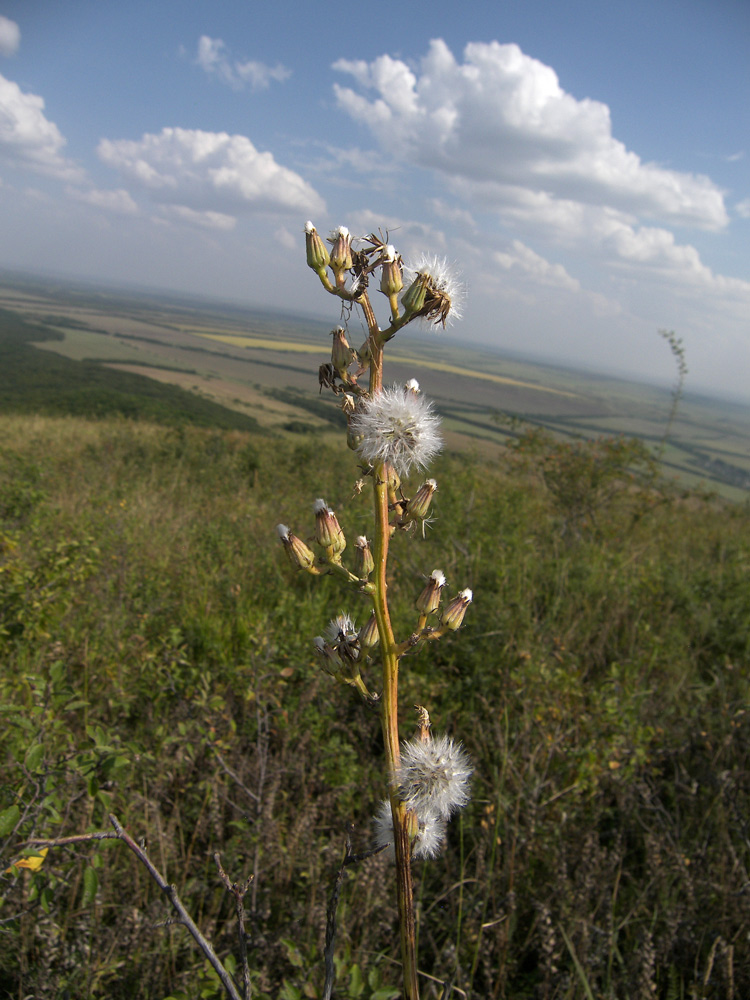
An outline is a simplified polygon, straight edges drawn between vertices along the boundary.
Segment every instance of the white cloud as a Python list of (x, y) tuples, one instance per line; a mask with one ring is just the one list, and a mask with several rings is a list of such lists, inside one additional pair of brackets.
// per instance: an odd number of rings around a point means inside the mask
[(495, 262), (506, 271), (514, 269), (532, 277), (539, 284), (563, 289), (573, 292), (580, 292), (580, 282), (570, 276), (562, 265), (551, 263), (518, 240), (514, 240), (509, 253), (496, 251), (493, 255)]
[(324, 211), (324, 202), (314, 189), (295, 172), (278, 164), (270, 153), (258, 151), (246, 136), (165, 127), (159, 134), (144, 134), (139, 141), (101, 139), (97, 151), (101, 160), (150, 193), (153, 200), (161, 204), (180, 205), (199, 212), (213, 212), (230, 215), (251, 211), (290, 212), (308, 214)]
[(11, 56), (17, 52), (20, 44), (20, 30), (17, 23), (4, 16), (0, 15), (0, 55)]
[(562, 90), (553, 69), (524, 54), (516, 44), (470, 43), (464, 50), (464, 63), (460, 65), (442, 40), (434, 40), (415, 73), (403, 62), (386, 55), (368, 62), (339, 60), (333, 68), (351, 75), (368, 96), (346, 87), (334, 85), (339, 107), (370, 129), (385, 148), (408, 162), (434, 169), (463, 182), (465, 192), (481, 204), (492, 188), (519, 187), (558, 199), (611, 207), (645, 216), (712, 229), (724, 227), (728, 221), (721, 190), (706, 177), (667, 169), (643, 161), (613, 137), (609, 109), (605, 104), (589, 99), (578, 100)]
[(243, 62), (230, 60), (226, 53), (226, 45), (222, 40), (203, 35), (199, 40), (196, 62), (208, 74), (214, 76), (238, 91), (248, 84), (252, 91), (268, 89), (272, 81), (283, 82), (291, 76), (291, 70), (279, 63), (272, 67), (258, 61), (250, 60)]
[(741, 218), (750, 218), (750, 197), (742, 200), (735, 205), (735, 211)]
[(70, 181), (84, 180), (85, 172), (63, 156), (61, 152), (66, 142), (56, 125), (48, 120), (44, 113), (45, 102), (42, 97), (32, 94), (24, 94), (16, 83), (0, 75), (0, 158), (13, 167), (30, 169), (38, 173)]
[(236, 225), (237, 219), (233, 216), (213, 211), (197, 211), (183, 205), (165, 205), (160, 207), (162, 214), (166, 217), (193, 225), (203, 229), (226, 231), (232, 230)]
[(138, 206), (127, 191), (123, 189), (111, 190), (72, 188), (67, 188), (66, 193), (73, 199), (116, 214), (125, 215), (133, 215), (138, 213)]

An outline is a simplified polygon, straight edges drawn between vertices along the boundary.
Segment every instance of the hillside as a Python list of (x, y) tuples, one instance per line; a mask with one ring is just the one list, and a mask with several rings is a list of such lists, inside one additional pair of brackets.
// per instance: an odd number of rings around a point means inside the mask
[[(10, 867), (30, 838), (107, 830), (111, 811), (147, 849), (231, 967), (236, 944), (232, 902), (215, 873), (214, 851), (234, 878), (256, 877), (246, 901), (254, 995), (260, 999), (320, 997), (326, 905), (350, 822), (356, 850), (369, 846), (372, 815), (384, 792), (378, 714), (322, 670), (311, 642), (345, 599), (336, 580), (294, 574), (273, 531), (278, 520), (311, 535), (310, 497), (326, 496), (350, 537), (367, 530), (366, 497), (352, 490), (357, 471), (352, 452), (306, 435), (269, 439), (235, 430), (37, 415), (1, 415), (0, 420), (0, 855), (0, 995), (147, 1000), (222, 995), (182, 928), (169, 923), (164, 899), (123, 846), (107, 841), (53, 848), (35, 872)], [(391, 605), (399, 635), (412, 629), (414, 596), (437, 565), (453, 587), (471, 586), (475, 598), (460, 634), (404, 658), (400, 706), (406, 733), (414, 704), (428, 705), (435, 726), (464, 741), (475, 767), (471, 805), (451, 827), (445, 853), (415, 866), (422, 967), (472, 997), (631, 997), (634, 983), (653, 984), (659, 996), (750, 996), (749, 894), (750, 722), (747, 712), (750, 653), (750, 515), (745, 507), (664, 486), (636, 446), (572, 446), (531, 433), (490, 461), (447, 454), (436, 463), (435, 523), (425, 538), (395, 539)], [(337, 951), (343, 995), (372, 1000), (399, 996), (390, 863), (380, 855), (353, 870), (343, 885)], [(364, 598), (352, 593), (347, 609), (360, 620)], [(365, 666), (368, 683), (377, 688), (377, 671)]]

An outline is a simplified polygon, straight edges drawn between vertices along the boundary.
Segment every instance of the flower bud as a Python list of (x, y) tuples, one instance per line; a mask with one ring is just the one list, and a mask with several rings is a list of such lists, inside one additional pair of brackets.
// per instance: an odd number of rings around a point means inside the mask
[(314, 566), (315, 562), (315, 557), (313, 551), (307, 546), (305, 542), (289, 531), (288, 527), (283, 524), (279, 524), (276, 528), (288, 557), (293, 566), (300, 569), (308, 570)]
[(421, 486), (413, 498), (409, 499), (405, 512), (405, 520), (410, 521), (423, 520), (427, 517), (434, 493), (437, 489), (437, 482), (433, 479), (429, 479)]
[(374, 568), (374, 562), (368, 539), (364, 536), (359, 536), (355, 542), (354, 565), (354, 573), (357, 578), (361, 580), (366, 580)]
[(401, 257), (396, 251), (393, 246), (389, 244), (385, 248), (382, 259), (382, 264), (380, 290), (389, 298), (398, 294), (403, 288), (403, 271)]
[(330, 255), (323, 241), (311, 221), (307, 221), (305, 228), (307, 261), (308, 266), (318, 273), (324, 273), (330, 261)]
[(441, 570), (435, 569), (431, 575), (426, 586), (416, 601), (416, 608), (424, 615), (428, 615), (434, 613), (438, 610), (440, 603), (442, 589), (446, 583), (445, 577)]
[(353, 359), (354, 353), (348, 342), (345, 331), (342, 327), (337, 327), (331, 333), (333, 338), (331, 362), (341, 378), (345, 377), (347, 370)]
[(351, 243), (351, 237), (347, 228), (342, 226), (332, 231), (328, 241), (333, 245), (330, 256), (330, 265), (337, 275), (342, 272), (352, 267)]
[(322, 546), (326, 548), (332, 548), (335, 554), (339, 554), (344, 551), (346, 544), (345, 537), (333, 510), (329, 509), (325, 500), (321, 498), (315, 501), (314, 508), (316, 517), (315, 540)]
[(367, 650), (375, 646), (379, 640), (379, 635), (375, 613), (373, 610), (368, 621), (361, 629), (359, 633), (359, 643), (362, 650)]
[(466, 589), (461, 592), (453, 599), (449, 603), (445, 608), (441, 620), (441, 626), (446, 629), (454, 631), (461, 627), (464, 617), (469, 605), (472, 602), (473, 596), (471, 589)]
[(428, 276), (418, 273), (413, 281), (403, 296), (401, 302), (402, 307), (407, 318), (418, 315), (424, 309), (427, 292)]

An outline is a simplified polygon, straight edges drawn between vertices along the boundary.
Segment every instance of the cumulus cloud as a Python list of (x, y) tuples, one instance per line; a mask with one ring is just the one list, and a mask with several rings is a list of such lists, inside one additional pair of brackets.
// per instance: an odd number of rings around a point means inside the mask
[(562, 289), (573, 292), (580, 291), (580, 282), (570, 276), (562, 265), (551, 263), (518, 240), (514, 240), (509, 252), (495, 252), (493, 256), (496, 263), (506, 271), (517, 270), (532, 277), (539, 284)]
[(563, 90), (553, 69), (524, 54), (516, 44), (471, 43), (464, 49), (464, 62), (459, 64), (443, 40), (434, 40), (416, 72), (402, 61), (383, 54), (372, 62), (339, 60), (333, 68), (353, 77), (360, 89), (334, 85), (338, 105), (353, 118), (369, 128), (385, 149), (408, 162), (438, 170), (464, 184), (464, 191), (480, 203), (489, 195), (502, 202), (507, 191), (518, 187), (559, 199), (607, 206), (649, 217), (716, 230), (728, 222), (722, 191), (707, 177), (670, 170), (642, 160), (613, 137), (609, 108), (599, 101), (575, 98)]
[(735, 211), (741, 218), (750, 218), (750, 198), (742, 200), (735, 205)]
[(38, 173), (70, 181), (84, 180), (85, 172), (61, 154), (66, 141), (55, 124), (47, 119), (44, 113), (45, 103), (41, 96), (23, 93), (17, 84), (0, 75), (0, 158), (10, 166), (30, 169)]
[(138, 206), (129, 193), (123, 189), (109, 190), (78, 188), (67, 188), (66, 193), (73, 199), (106, 211), (121, 215), (133, 215), (138, 213)]
[(271, 153), (258, 151), (246, 136), (165, 127), (159, 134), (144, 134), (139, 141), (101, 139), (97, 151), (102, 161), (148, 192), (153, 200), (161, 204), (179, 205), (191, 210), (229, 216), (252, 211), (291, 212), (307, 215), (323, 211), (325, 205), (317, 192), (297, 173), (278, 164)]
[(279, 63), (272, 67), (258, 61), (250, 60), (244, 62), (229, 59), (225, 43), (221, 40), (202, 35), (199, 40), (196, 62), (208, 74), (216, 77), (238, 91), (248, 85), (252, 91), (267, 90), (272, 81), (283, 82), (291, 76), (291, 70)]
[(159, 207), (163, 216), (168, 219), (178, 220), (203, 229), (226, 231), (232, 230), (236, 225), (236, 217), (213, 211), (198, 211), (183, 205), (167, 205)]
[(20, 30), (17, 23), (4, 16), (0, 15), (0, 55), (7, 56), (12, 56), (18, 50), (20, 43)]

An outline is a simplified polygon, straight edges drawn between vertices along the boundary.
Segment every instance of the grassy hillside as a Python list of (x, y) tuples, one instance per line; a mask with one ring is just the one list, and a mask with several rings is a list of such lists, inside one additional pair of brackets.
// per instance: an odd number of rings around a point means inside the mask
[[(356, 850), (369, 844), (371, 817), (382, 795), (380, 727), (375, 713), (321, 670), (310, 641), (348, 599), (334, 580), (295, 576), (272, 530), (282, 520), (306, 537), (313, 527), (307, 497), (323, 496), (337, 509), (349, 537), (368, 530), (365, 498), (353, 496), (354, 457), (311, 436), (271, 442), (243, 431), (6, 414), (0, 417), (0, 866), (0, 996), (124, 1000), (219, 997), (219, 988), (153, 885), (122, 845), (105, 842), (52, 849), (37, 872), (8, 869), (31, 836), (65, 836), (105, 828), (111, 811), (147, 848), (223, 957), (235, 951), (232, 901), (216, 877), (214, 851), (234, 878), (257, 875), (246, 900), (255, 996), (286, 1000), (320, 996), (326, 904), (350, 822)], [(750, 514), (745, 507), (659, 485), (642, 448), (619, 440), (568, 444), (527, 432), (488, 465), (447, 453), (436, 465), (435, 527), (417, 544), (395, 538), (392, 606), (397, 632), (408, 635), (422, 579), (439, 565), (453, 587), (470, 586), (475, 598), (461, 635), (405, 658), (400, 707), (405, 731), (415, 702), (427, 706), (437, 727), (463, 740), (476, 765), (472, 803), (451, 831), (446, 853), (415, 868), (422, 969), (474, 998), (750, 997), (750, 834), (750, 717), (747, 713), (750, 658)], [(396, 997), (398, 947), (389, 862), (380, 855), (352, 871), (342, 889), (338, 950), (340, 996), (377, 1000)], [(425, 997), (439, 997), (437, 983), (424, 979)]]
[(112, 370), (90, 361), (77, 362), (51, 352), (35, 349), (34, 342), (62, 342), (64, 335), (53, 327), (28, 322), (16, 313), (0, 308), (0, 413), (65, 414), (90, 417), (119, 416), (132, 419), (143, 419), (175, 426), (190, 425), (251, 430), (257, 428), (257, 422), (251, 417), (225, 408), (176, 386), (159, 382), (142, 375)]

